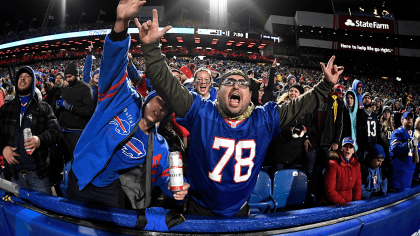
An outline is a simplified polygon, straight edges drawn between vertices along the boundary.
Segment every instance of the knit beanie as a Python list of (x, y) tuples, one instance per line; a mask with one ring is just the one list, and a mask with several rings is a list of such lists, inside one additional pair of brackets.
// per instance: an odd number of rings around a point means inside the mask
[(69, 74), (77, 76), (79, 76), (79, 71), (78, 66), (74, 63), (69, 63), (67, 67), (64, 72), (65, 75)]
[(371, 97), (371, 94), (369, 92), (365, 92), (362, 96), (362, 99), (367, 96)]
[(92, 77), (96, 75), (97, 74), (99, 74), (100, 70), (98, 69), (93, 72)]
[(239, 75), (243, 77), (246, 81), (250, 81), (250, 80), (247, 74), (245, 74), (242, 70), (238, 70), (234, 69), (235, 70), (229, 70), (222, 75), (219, 81), (220, 84), (224, 82), (223, 81), (227, 78), (232, 75)]
[(193, 76), (193, 74), (189, 68), (185, 66), (184, 66), (180, 68), (180, 72), (181, 70), (188, 78), (192, 78)]
[[(147, 103), (151, 101), (154, 97), (159, 96), (155, 90), (154, 90), (150, 92), (146, 98), (142, 106), (141, 116), (143, 117), (144, 115), (144, 110), (145, 110), (144, 108), (146, 107)], [(169, 109), (167, 114), (162, 121), (164, 121), (170, 118), (173, 112), (173, 110)]]
[(298, 84), (294, 84), (290, 86), (289, 90), (289, 92), (291, 88), (294, 88), (296, 89), (300, 92), (301, 96), (304, 92), (304, 90), (302, 86)]
[(289, 75), (287, 78), (287, 82), (288, 82), (292, 79), (294, 79), (297, 83), (297, 80), (295, 76), (293, 75)]

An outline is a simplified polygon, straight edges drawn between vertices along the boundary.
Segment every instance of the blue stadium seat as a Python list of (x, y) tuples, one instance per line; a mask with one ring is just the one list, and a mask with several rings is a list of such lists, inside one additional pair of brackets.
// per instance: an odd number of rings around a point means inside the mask
[(71, 161), (69, 161), (65, 166), (63, 169), (63, 179), (60, 183), (60, 188), (64, 198), (65, 196), (66, 198), (66, 192), (68, 185), (68, 175), (71, 168)]
[(263, 171), (260, 171), (255, 188), (249, 199), (248, 203), (250, 206), (250, 210), (252, 214), (264, 213), (268, 213), (270, 209), (272, 209), (276, 206), (271, 196), (272, 187), (272, 183), (271, 179), (267, 173)]
[(272, 196), (276, 205), (276, 209), (285, 207), (290, 206), (302, 205), (305, 203), (306, 195), (307, 195), (308, 181), (307, 177), (305, 173), (299, 170), (295, 169), (286, 169), (284, 170), (278, 171), (274, 174), (273, 187), (273, 192)]

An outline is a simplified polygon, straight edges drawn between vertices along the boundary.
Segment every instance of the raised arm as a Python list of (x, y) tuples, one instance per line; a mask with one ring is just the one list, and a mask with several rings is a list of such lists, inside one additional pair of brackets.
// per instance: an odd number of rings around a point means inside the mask
[[(138, 11), (145, 1), (131, 0), (121, 0), (117, 9), (117, 20), (110, 34), (106, 36), (100, 69), (98, 95), (98, 106), (107, 107), (110, 105), (117, 107), (126, 101), (132, 95), (132, 90), (128, 84), (127, 76), (128, 54), (128, 50), (130, 46), (130, 37), (127, 33), (129, 21)], [(111, 102), (113, 101), (119, 101), (117, 102)]]
[(83, 81), (87, 83), (89, 83), (91, 79), (91, 74), (93, 61), (93, 57), (92, 55), (93, 51), (93, 47), (92, 42), (90, 46), (88, 46), (88, 54), (86, 58), (84, 67), (83, 72)]
[(313, 113), (327, 97), (329, 92), (338, 81), (338, 77), (340, 76), (344, 69), (343, 67), (339, 67), (333, 64), (336, 56), (332, 56), (328, 63), (327, 67), (325, 67), (324, 63), (320, 63), (324, 74), (324, 79), (308, 92), (289, 103), (279, 106), (279, 114), (281, 127), (283, 127), (294, 121), (298, 118), (304, 115)]
[(139, 30), (140, 39), (142, 43), (142, 48), (146, 63), (147, 76), (150, 80), (153, 87), (164, 100), (174, 111), (178, 117), (184, 117), (191, 107), (193, 100), (193, 96), (185, 87), (181, 86), (179, 82), (166, 64), (165, 57), (161, 52), (159, 45), (159, 40), (172, 26), (167, 26), (161, 31), (159, 31), (158, 18), (157, 12), (154, 8), (153, 13), (153, 21), (148, 21), (141, 25), (136, 18), (135, 22)]

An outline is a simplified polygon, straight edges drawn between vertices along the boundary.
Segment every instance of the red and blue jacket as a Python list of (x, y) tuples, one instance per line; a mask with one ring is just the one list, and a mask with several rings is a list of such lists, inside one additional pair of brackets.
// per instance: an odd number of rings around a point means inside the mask
[[(132, 132), (141, 119), (142, 99), (138, 92), (130, 87), (127, 79), (128, 51), (130, 44), (130, 37), (125, 33), (124, 37), (121, 37), (121, 33), (112, 32), (105, 40), (103, 53), (100, 68), (98, 92), (98, 104), (92, 117), (81, 136), (74, 151), (74, 161), (72, 167), (74, 173), (78, 180), (79, 190), (81, 190), (88, 184), (105, 171), (114, 156), (114, 153), (124, 148), (128, 144), (135, 132)], [(168, 145), (165, 139), (157, 133), (157, 126), (153, 130), (153, 152), (152, 175), (152, 183), (153, 187), (160, 186), (163, 192), (169, 196), (173, 196), (167, 188), (169, 182), (168, 163)], [(119, 168), (123, 170), (137, 166), (145, 162), (146, 155), (137, 156), (136, 161), (128, 163), (120, 163)], [(135, 149), (140, 149), (134, 145), (131, 145), (134, 152), (131, 154), (136, 154)], [(148, 143), (146, 142), (143, 150), (147, 150)], [(141, 132), (140, 128), (136, 132)]]

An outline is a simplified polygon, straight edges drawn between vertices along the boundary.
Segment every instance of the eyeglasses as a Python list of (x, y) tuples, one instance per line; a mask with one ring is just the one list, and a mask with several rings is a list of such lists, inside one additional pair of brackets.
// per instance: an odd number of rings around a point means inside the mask
[(238, 86), (244, 88), (245, 88), (249, 87), (250, 83), (249, 81), (243, 80), (237, 80), (232, 78), (229, 78), (225, 79), (222, 83), (223, 85), (232, 87), (236, 84), (234, 83), (238, 83)]
[(212, 82), (210, 80), (206, 80), (205, 79), (201, 80), (203, 79), (198, 78), (198, 80), (197, 78), (195, 82), (198, 84), (201, 84), (203, 80), (204, 80), (206, 81), (204, 81), (205, 84), (209, 84)]

